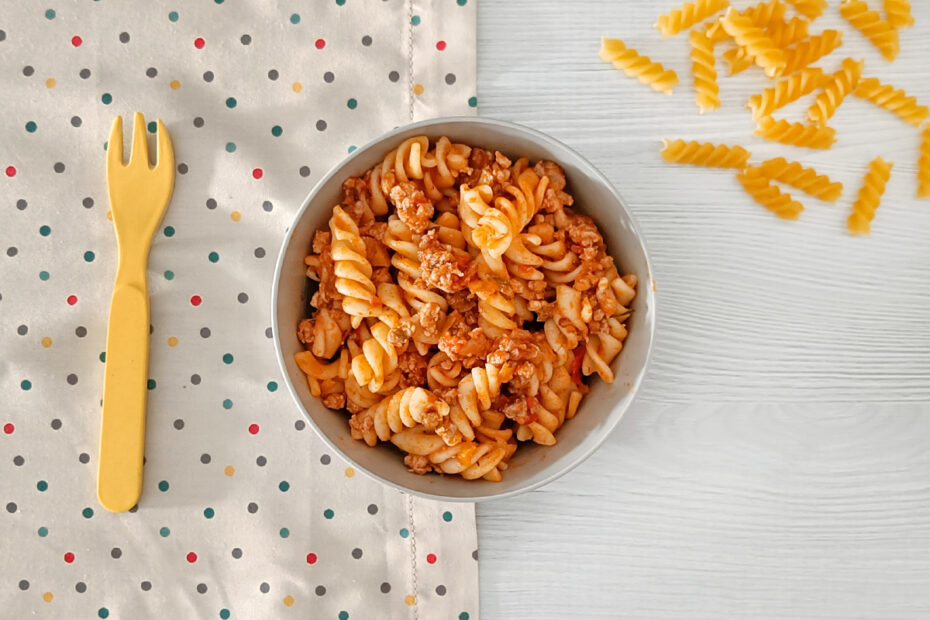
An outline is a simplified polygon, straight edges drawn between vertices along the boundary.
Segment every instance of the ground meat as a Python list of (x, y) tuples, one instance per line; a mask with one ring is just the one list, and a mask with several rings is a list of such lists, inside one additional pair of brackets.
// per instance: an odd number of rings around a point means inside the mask
[(408, 350), (398, 356), (398, 368), (401, 374), (401, 378), (398, 385), (399, 389), (414, 386), (420, 386), (426, 383), (427, 365), (429, 361), (415, 350)]
[[(491, 348), (491, 343), (485, 334), (482, 328), (478, 327), (468, 331), (462, 330), (449, 330), (439, 339), (438, 348), (442, 351), (453, 361), (464, 361), (467, 367), (474, 367), (479, 361), (483, 362)], [(466, 327), (463, 322), (462, 327)]]
[(428, 336), (436, 335), (441, 328), (445, 318), (442, 308), (437, 304), (433, 302), (427, 302), (419, 310), (416, 317), (419, 324)]
[(404, 458), (404, 463), (410, 472), (415, 474), (422, 475), (429, 473), (432, 469), (428, 456), (422, 455), (407, 454)]
[(545, 176), (549, 178), (549, 185), (544, 196), (542, 204), (539, 208), (544, 212), (551, 213), (562, 209), (563, 207), (572, 205), (574, 201), (572, 196), (564, 191), (566, 184), (566, 180), (562, 168), (557, 164), (551, 161), (539, 161), (534, 168), (534, 172), (541, 177)]
[(317, 230), (314, 235), (312, 243), (312, 251), (316, 254), (321, 254), (327, 251), (331, 245), (331, 233), (324, 230)]
[(297, 336), (299, 341), (309, 347), (313, 341), (313, 323), (311, 319), (303, 319), (299, 324), (297, 330)]
[(475, 320), (472, 324), (477, 325), (477, 297), (468, 290), (462, 290), (447, 296), (447, 300), (451, 308), (456, 312), (463, 316), (467, 323), (469, 314), (475, 314)]
[(514, 293), (533, 303), (533, 300), (543, 300), (547, 297), (550, 287), (548, 283), (544, 280), (524, 280), (517, 278), (511, 278), (510, 285)]
[[(374, 419), (370, 416), (361, 416), (356, 413), (358, 412), (353, 412), (353, 414), (349, 420), (349, 425), (352, 430), (360, 434), (362, 434), (373, 429), (374, 425)], [(348, 407), (350, 411), (354, 408), (351, 402)]]
[(429, 224), (434, 212), (433, 204), (425, 195), (418, 185), (410, 181), (399, 183), (391, 188), (390, 193), (391, 199), (395, 205), (398, 218), (415, 233), (423, 233)]
[(377, 267), (373, 269), (371, 280), (376, 285), (382, 283), (394, 283), (393, 279), (391, 275), (389, 267)]
[(340, 410), (346, 407), (346, 394), (341, 392), (339, 393), (335, 393), (325, 396), (322, 401), (325, 407), (335, 410)]
[(551, 318), (554, 312), (554, 303), (543, 300), (535, 300), (528, 302), (528, 309), (536, 313), (537, 321), (543, 322)]
[(530, 411), (527, 403), (527, 399), (523, 397), (503, 396), (498, 398), (498, 410), (505, 415), (508, 419), (512, 419), (519, 424), (530, 424), (538, 420), (538, 415)]
[(379, 240), (371, 236), (361, 236), (366, 248), (366, 258), (373, 267), (386, 267), (390, 266), (390, 258), (387, 247)]
[(493, 341), (492, 348), (486, 359), (488, 363), (499, 366), (508, 362), (515, 364), (536, 359), (541, 351), (535, 341), (533, 334), (526, 330), (518, 329), (508, 334), (501, 335)]
[(343, 202), (346, 211), (358, 225), (360, 230), (363, 234), (367, 233), (369, 227), (373, 225), (375, 221), (373, 213), (370, 206), (370, 196), (369, 187), (363, 178), (357, 177), (349, 177), (343, 184)]
[(471, 187), (482, 184), (490, 185), (497, 195), (504, 184), (509, 182), (511, 177), (511, 161), (499, 152), (492, 153), (486, 149), (473, 148), (469, 158), (469, 165), (466, 170), (468, 173), (462, 181)]
[(518, 364), (514, 370), (513, 376), (508, 384), (509, 393), (515, 395), (525, 395), (533, 383), (533, 379), (536, 374), (536, 365), (530, 361), (525, 361)]
[(455, 293), (463, 290), (474, 277), (476, 272), (476, 265), (467, 253), (454, 254), (451, 246), (440, 241), (437, 227), (426, 232), (420, 239), (418, 255), (422, 282), (426, 287), (438, 289), (446, 293)]

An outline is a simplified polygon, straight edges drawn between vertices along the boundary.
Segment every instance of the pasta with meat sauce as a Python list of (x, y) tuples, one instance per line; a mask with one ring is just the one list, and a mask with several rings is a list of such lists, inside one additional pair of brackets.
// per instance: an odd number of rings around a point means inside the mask
[(351, 436), (372, 446), (391, 442), (405, 454), (404, 461), (410, 472), (458, 475), (466, 479), (500, 480), (520, 441), (555, 445), (558, 428), (574, 416), (587, 389), (586, 377), (596, 375), (608, 383), (615, 379), (610, 365), (622, 349), (637, 284), (636, 274), (620, 275), (593, 220), (574, 209), (562, 169), (556, 162), (509, 158), (501, 153), (454, 142), (443, 136), (433, 143), (424, 135), (406, 139), (363, 176), (345, 180), (341, 204), (334, 206), (327, 229), (317, 231), (305, 263), (307, 276), (318, 284), (310, 302), (314, 311), (297, 326), (297, 337), (307, 348), (294, 356), (312, 392), (328, 408), (348, 411)]

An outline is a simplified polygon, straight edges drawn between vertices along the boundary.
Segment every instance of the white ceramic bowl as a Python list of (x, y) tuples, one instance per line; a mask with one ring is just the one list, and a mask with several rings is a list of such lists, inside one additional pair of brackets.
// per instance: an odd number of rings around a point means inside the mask
[[(630, 405), (644, 375), (652, 347), (655, 319), (653, 274), (641, 236), (624, 202), (605, 176), (573, 150), (545, 134), (513, 123), (483, 118), (462, 117), (434, 119), (398, 128), (352, 153), (321, 180), (306, 199), (289, 230), (278, 257), (272, 295), (273, 333), (277, 356), (290, 393), (315, 430), (329, 446), (362, 471), (391, 486), (421, 496), (449, 501), (477, 501), (506, 497), (544, 485), (577, 466), (603, 442)], [(314, 230), (325, 228), (333, 206), (341, 201), (341, 185), (347, 177), (361, 175), (383, 159), (384, 155), (407, 137), (425, 133), (432, 141), (444, 135), (453, 141), (500, 151), (514, 159), (523, 156), (556, 161), (563, 167), (577, 210), (594, 218), (606, 240), (608, 253), (614, 257), (620, 273), (634, 273), (640, 278), (623, 351), (613, 363), (616, 381), (609, 385), (595, 377), (577, 415), (556, 432), (558, 444), (548, 447), (526, 443), (521, 445), (509, 463), (502, 482), (466, 481), (457, 476), (417, 475), (407, 472), (400, 452), (389, 443), (372, 448), (351, 438), (346, 415), (325, 408), (309, 391), (304, 376), (292, 357), (304, 347), (296, 338), (296, 325), (308, 314), (308, 289), (303, 260), (309, 251)]]

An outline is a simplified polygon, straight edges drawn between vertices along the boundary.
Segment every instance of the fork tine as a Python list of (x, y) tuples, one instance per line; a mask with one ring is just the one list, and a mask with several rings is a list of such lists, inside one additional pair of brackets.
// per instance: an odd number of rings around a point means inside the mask
[(107, 164), (108, 170), (123, 165), (123, 147), (122, 120), (122, 116), (116, 116), (112, 125), (109, 139), (107, 145)]
[(148, 146), (146, 135), (145, 120), (142, 113), (137, 112), (134, 114), (133, 135), (129, 165), (131, 166), (139, 162), (144, 163), (145, 166), (149, 166)]
[(172, 143), (169, 135), (165, 127), (159, 118), (157, 121), (157, 139), (156, 162), (156, 168), (162, 168), (164, 165), (169, 171), (173, 171), (174, 167), (174, 156)]

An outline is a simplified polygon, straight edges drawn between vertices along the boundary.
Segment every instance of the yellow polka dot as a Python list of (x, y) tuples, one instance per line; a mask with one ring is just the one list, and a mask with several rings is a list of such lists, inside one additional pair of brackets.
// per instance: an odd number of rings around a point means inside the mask
[(226, 476), (233, 476), (235, 473), (235, 468), (231, 465), (229, 465), (225, 467), (224, 472)]
[(108, 210), (106, 214), (107, 219), (112, 221), (113, 217), (112, 216), (112, 211), (110, 210)]
[(54, 595), (50, 592), (45, 592), (42, 596), (43, 600), (48, 603), (52, 601), (54, 597)]
[(230, 216), (233, 222), (238, 222), (241, 220), (241, 213), (238, 211), (233, 211)]
[(284, 605), (289, 607), (293, 605), (295, 601), (295, 599), (290, 595), (288, 595), (284, 597), (283, 601)]
[(56, 86), (56, 82), (55, 78), (51, 77), (46, 80), (45, 85), (50, 89), (55, 87)]
[(421, 95), (424, 91), (424, 87), (423, 85), (418, 83), (414, 85), (413, 90), (414, 94), (417, 95)]
[(170, 347), (175, 347), (178, 343), (178, 338), (173, 336), (172, 336), (168, 338), (167, 342)]
[(175, 79), (176, 80), (172, 80), (169, 84), (169, 87), (173, 90), (178, 90), (181, 86), (181, 84), (179, 80)]
[(416, 602), (416, 597), (413, 595), (407, 595), (404, 600), (407, 605), (410, 606), (414, 605)]
[(42, 338), (41, 343), (42, 347), (48, 348), (52, 346), (52, 340), (51, 338), (46, 336), (47, 337)]
[(345, 476), (348, 478), (352, 478), (355, 474), (355, 470), (351, 467), (347, 467), (345, 470)]
[(302, 91), (302, 84), (299, 82), (294, 82), (292, 86), (293, 92), (298, 93)]

